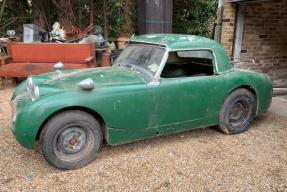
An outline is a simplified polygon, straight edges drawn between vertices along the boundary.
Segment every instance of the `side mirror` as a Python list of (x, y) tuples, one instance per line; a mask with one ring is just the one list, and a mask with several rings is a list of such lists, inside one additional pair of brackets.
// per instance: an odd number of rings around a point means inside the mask
[(56, 63), (54, 66), (53, 66), (55, 70), (60, 70), (64, 69), (64, 64), (61, 62)]
[(88, 78), (83, 80), (77, 85), (84, 90), (91, 90), (95, 88), (95, 86), (94, 81), (90, 78)]

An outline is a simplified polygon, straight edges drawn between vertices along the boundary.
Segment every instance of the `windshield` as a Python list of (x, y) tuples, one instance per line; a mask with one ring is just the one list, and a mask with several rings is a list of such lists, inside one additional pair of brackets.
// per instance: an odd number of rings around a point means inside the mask
[(123, 66), (132, 70), (135, 70), (145, 74), (151, 77), (155, 77), (154, 76), (157, 71), (165, 52), (165, 49), (163, 48), (150, 45), (138, 44), (129, 44), (116, 60), (115, 65)]

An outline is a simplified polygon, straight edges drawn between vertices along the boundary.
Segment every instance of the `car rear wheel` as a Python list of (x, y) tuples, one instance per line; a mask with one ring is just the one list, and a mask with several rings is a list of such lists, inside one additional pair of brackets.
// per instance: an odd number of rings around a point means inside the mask
[(221, 109), (219, 123), (219, 127), (218, 127), (223, 133), (228, 134), (236, 134), (241, 133), (247, 131), (250, 127), (252, 122), (256, 115), (257, 102), (255, 97), (253, 93), (252, 93), (248, 90), (243, 88), (239, 88), (231, 93), (226, 99)]
[(103, 138), (102, 133), (100, 126), (98, 122), (94, 117), (87, 113), (82, 111), (76, 110), (72, 110), (70, 111), (66, 111), (58, 114), (49, 120), (44, 127), (41, 133), (40, 138), (41, 148), (44, 158), (53, 166), (60, 169), (74, 169), (82, 167), (86, 165), (90, 162), (95, 159), (96, 155), (99, 150), (102, 143)]

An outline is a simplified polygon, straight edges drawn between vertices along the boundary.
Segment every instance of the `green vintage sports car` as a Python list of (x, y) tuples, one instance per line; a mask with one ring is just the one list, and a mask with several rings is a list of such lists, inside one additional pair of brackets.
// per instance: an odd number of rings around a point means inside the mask
[(116, 145), (167, 134), (190, 130), (196, 128), (218, 125), (218, 129), (226, 134), (235, 134), (247, 131), (256, 115), (266, 111), (270, 105), (272, 96), (272, 82), (267, 75), (245, 70), (235, 69), (222, 46), (214, 41), (206, 38), (196, 36), (172, 34), (159, 34), (155, 35), (146, 35), (133, 37), (125, 49), (119, 56), (112, 67), (74, 70), (61, 70), (41, 75), (30, 77), (16, 88), (11, 100), (13, 119), (13, 133), (20, 144), (29, 149), (35, 149), (37, 142), (45, 158), (51, 165), (60, 169), (74, 169), (84, 166), (94, 159), (103, 141), (110, 145)]

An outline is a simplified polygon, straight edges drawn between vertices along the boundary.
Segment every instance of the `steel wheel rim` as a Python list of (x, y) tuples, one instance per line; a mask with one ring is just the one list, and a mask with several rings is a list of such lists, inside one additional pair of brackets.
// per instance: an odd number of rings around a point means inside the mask
[(250, 117), (251, 113), (251, 106), (248, 101), (244, 100), (240, 100), (236, 102), (231, 106), (229, 113), (228, 120), (230, 125), (234, 128), (239, 128), (245, 125), (248, 121)]
[(60, 160), (68, 162), (74, 162), (79, 161), (83, 159), (88, 156), (91, 151), (92, 151), (94, 143), (94, 137), (91, 130), (88, 129), (88, 128), (77, 125), (70, 125), (66, 127), (65, 127), (58, 132), (53, 142), (53, 149), (55, 153), (55, 154)]

